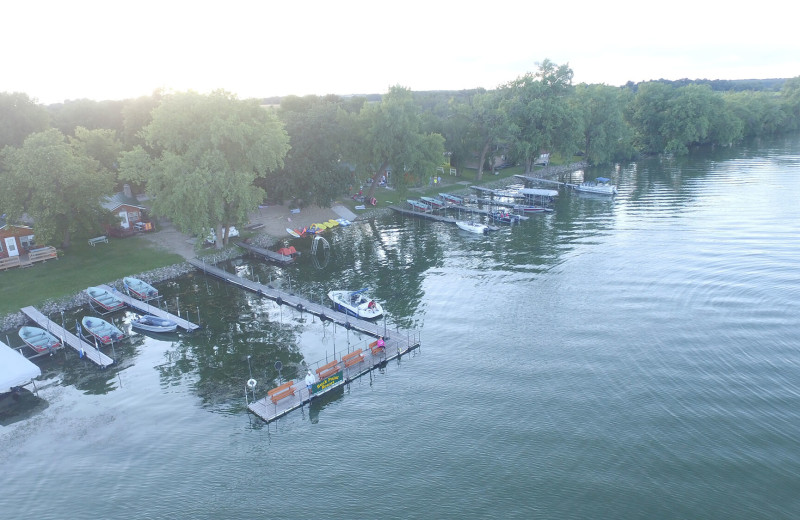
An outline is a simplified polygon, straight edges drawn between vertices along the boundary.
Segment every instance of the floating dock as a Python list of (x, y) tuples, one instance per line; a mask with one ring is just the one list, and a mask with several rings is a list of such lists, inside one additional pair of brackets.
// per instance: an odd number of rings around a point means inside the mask
[(305, 381), (302, 377), (288, 386), (292, 391), (286, 392), (287, 396), (273, 402), (270, 391), (265, 398), (249, 403), (248, 409), (253, 413), (268, 423), (273, 421), (297, 409), (354, 380), (419, 347), (419, 341), (410, 342), (390, 349), (388, 340), (387, 345), (383, 352), (373, 353), (371, 348), (359, 349), (352, 350), (339, 359), (317, 368), (310, 366), (309, 370), (318, 372), (325, 367), (330, 367), (323, 373), (332, 373), (330, 377), (320, 378), (315, 385), (317, 389), (314, 393), (310, 394)]
[[(430, 213), (425, 213), (395, 206), (389, 206), (389, 208), (401, 214), (421, 217), (430, 220), (455, 224), (458, 219), (453, 217)], [(484, 209), (453, 205), (448, 208), (461, 213), (465, 213), (471, 215), (475, 214), (490, 215), (491, 211)], [(501, 228), (494, 226), (488, 226), (490, 231), (497, 231)]]
[(114, 289), (106, 285), (100, 285), (99, 287), (113, 293), (115, 297), (119, 299), (124, 303), (140, 312), (156, 316), (173, 321), (180, 327), (186, 331), (191, 332), (201, 327), (196, 324), (153, 306), (146, 302), (139, 300)]
[(103, 368), (114, 363), (114, 360), (90, 344), (51, 320), (39, 311), (30, 305), (21, 309), (29, 318), (60, 339), (64, 345), (68, 346), (80, 353), (82, 352), (82, 356), (90, 360)]
[(289, 256), (273, 251), (242, 242), (237, 242), (236, 245), (251, 252), (255, 253), (271, 261), (285, 265), (291, 263), (296, 259), (292, 256)]

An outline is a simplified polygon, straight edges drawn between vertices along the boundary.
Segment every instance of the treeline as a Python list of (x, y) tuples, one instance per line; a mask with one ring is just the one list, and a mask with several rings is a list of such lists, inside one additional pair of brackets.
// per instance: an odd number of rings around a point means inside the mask
[(695, 146), (715, 145), (728, 146), (749, 137), (800, 129), (800, 78), (754, 81), (656, 81), (618, 87), (596, 84), (573, 85), (571, 68), (545, 60), (538, 69), (490, 90), (412, 92), (397, 85), (381, 96), (291, 96), (258, 100), (240, 100), (223, 90), (209, 95), (158, 92), (135, 99), (102, 102), (78, 100), (43, 107), (23, 93), (0, 93), (0, 169), (5, 182), (0, 198), (0, 212), (15, 218), (25, 213), (37, 218), (37, 234), (59, 234), (67, 245), (70, 232), (90, 226), (100, 212), (90, 199), (119, 190), (124, 182), (154, 197), (154, 213), (171, 217), (184, 232), (242, 224), (250, 207), (266, 198), (277, 202), (298, 199), (297, 203), (326, 205), (366, 177), (391, 173), (391, 183), (399, 189), (426, 181), (438, 166), (478, 167), (477, 177), (499, 160), (531, 169), (540, 152), (566, 162), (578, 154), (591, 164), (628, 160), (640, 154), (686, 154)]

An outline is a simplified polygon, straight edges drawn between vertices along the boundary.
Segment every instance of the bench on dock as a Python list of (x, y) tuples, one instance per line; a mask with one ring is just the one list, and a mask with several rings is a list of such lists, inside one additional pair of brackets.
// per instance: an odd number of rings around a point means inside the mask
[(268, 391), (268, 395), (273, 403), (276, 404), (281, 400), (286, 397), (290, 395), (294, 395), (295, 391), (293, 387), (294, 380), (291, 380), (283, 384)]
[(362, 349), (358, 349), (342, 357), (342, 361), (345, 367), (346, 368), (359, 363), (365, 359), (362, 353)]
[(378, 342), (377, 340), (369, 344), (369, 347), (373, 356), (377, 356), (377, 355), (385, 352), (385, 345), (379, 346), (378, 347)]
[(338, 360), (334, 360), (322, 366), (316, 370), (319, 381), (323, 380), (339, 371)]
[(87, 243), (93, 247), (98, 243), (105, 242), (103, 243), (108, 243), (108, 240), (106, 236), (97, 236), (99, 237), (90, 238)]

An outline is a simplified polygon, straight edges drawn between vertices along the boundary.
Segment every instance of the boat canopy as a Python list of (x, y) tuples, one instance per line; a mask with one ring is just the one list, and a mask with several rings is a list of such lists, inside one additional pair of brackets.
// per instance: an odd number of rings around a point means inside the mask
[(543, 189), (533, 188), (524, 188), (520, 190), (520, 194), (531, 196), (554, 197), (558, 195), (558, 191), (554, 190)]
[(1, 342), (0, 343), (0, 393), (5, 393), (10, 391), (16, 387), (25, 385), (41, 375), (41, 369), (18, 352)]
[(608, 178), (602, 177), (598, 177), (597, 176), (596, 181), (602, 183), (606, 183), (610, 182), (610, 179)]

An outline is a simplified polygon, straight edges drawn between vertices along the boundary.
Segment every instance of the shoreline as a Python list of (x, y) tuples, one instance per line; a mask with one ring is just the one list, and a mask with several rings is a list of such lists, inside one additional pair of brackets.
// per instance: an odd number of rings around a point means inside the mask
[[(306, 227), (316, 222), (324, 221), (341, 216), (337, 209), (348, 212), (347, 219), (356, 222), (371, 219), (391, 212), (389, 208), (372, 208), (356, 215), (336, 202), (329, 208), (308, 207), (295, 214), (285, 206), (273, 206), (261, 208), (250, 217), (251, 224), (260, 224), (265, 230), (251, 237), (251, 242), (260, 247), (270, 248), (280, 241), (291, 238), (285, 230), (286, 227)], [(159, 231), (147, 237), (157, 247), (161, 247), (181, 255), (186, 259), (194, 257), (194, 241), (176, 230), (167, 222)], [(187, 274), (195, 270), (192, 265), (185, 261), (179, 263), (136, 274), (129, 275), (151, 284), (162, 282)], [(88, 304), (89, 298), (83, 290), (75, 294), (57, 299), (47, 299), (36, 308), (44, 314), (48, 315)], [(24, 325), (29, 320), (24, 313), (19, 311), (0, 317), (0, 331), (7, 333)], [(556, 166), (549, 166), (537, 171), (540, 177), (547, 178), (588, 167), (585, 162)], [(236, 246), (229, 247), (204, 257), (214, 264), (244, 256), (247, 252)], [(514, 177), (504, 177), (500, 179), (481, 182), (482, 186), (495, 188), (509, 184)], [(470, 189), (469, 185), (459, 185), (446, 190), (456, 195), (469, 193)], [(122, 279), (111, 281), (99, 282), (121, 290), (122, 286)]]

